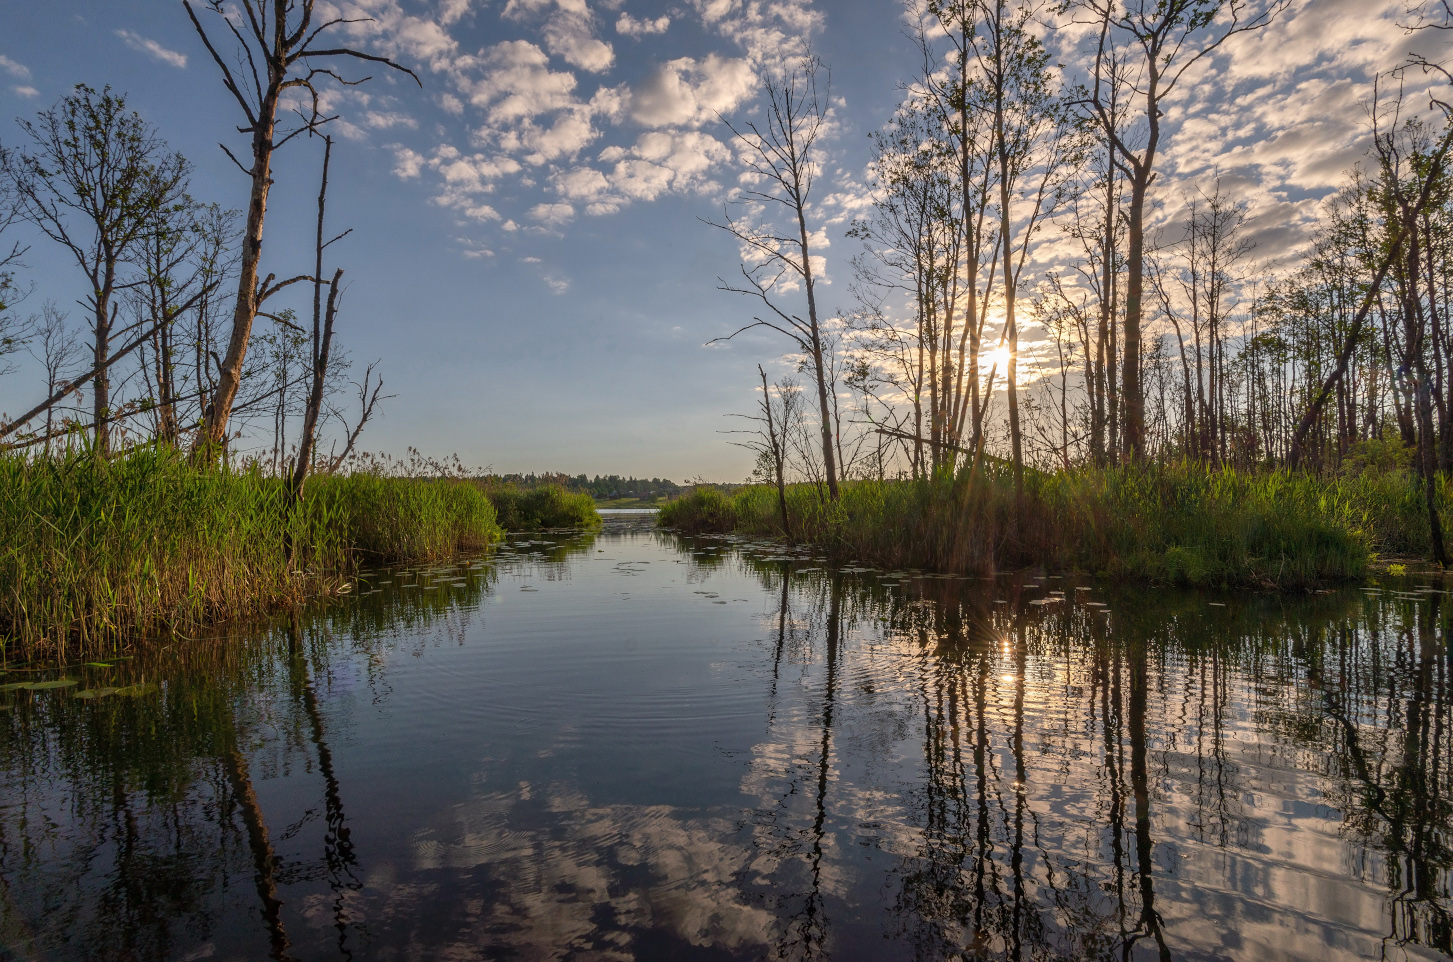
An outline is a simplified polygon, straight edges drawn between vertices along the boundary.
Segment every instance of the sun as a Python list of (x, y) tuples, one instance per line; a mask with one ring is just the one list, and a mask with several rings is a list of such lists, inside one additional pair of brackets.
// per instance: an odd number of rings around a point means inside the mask
[(1003, 372), (1007, 367), (1011, 356), (1011, 352), (1007, 346), (1001, 346), (984, 354), (982, 363), (986, 366), (992, 366)]

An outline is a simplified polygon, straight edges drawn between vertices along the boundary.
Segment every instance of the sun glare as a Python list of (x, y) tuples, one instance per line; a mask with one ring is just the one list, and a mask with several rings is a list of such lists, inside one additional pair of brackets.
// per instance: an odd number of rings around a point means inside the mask
[(1004, 372), (1007, 367), (1011, 355), (1008, 347), (1002, 346), (988, 352), (984, 356), (984, 364), (996, 367), (1001, 374)]

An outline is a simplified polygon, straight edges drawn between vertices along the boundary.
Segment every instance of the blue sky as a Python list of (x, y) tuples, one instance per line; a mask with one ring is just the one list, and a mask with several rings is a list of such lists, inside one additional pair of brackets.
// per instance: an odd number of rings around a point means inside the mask
[[(746, 474), (751, 458), (719, 433), (752, 405), (756, 363), (777, 360), (785, 345), (764, 335), (708, 347), (750, 317), (747, 304), (715, 289), (717, 276), (735, 272), (738, 252), (730, 238), (704, 224), (735, 181), (736, 169), (717, 111), (736, 117), (751, 109), (759, 66), (807, 37), (833, 70), (834, 122), (818, 212), (829, 240), (825, 308), (849, 309), (847, 222), (864, 208), (868, 133), (886, 122), (916, 64), (898, 0), (333, 0), (345, 13), (375, 18), (353, 28), (353, 45), (393, 55), (418, 70), (424, 89), (381, 69), (362, 87), (330, 92), (328, 107), (338, 115), (330, 219), (336, 229), (354, 228), (332, 259), (348, 273), (339, 337), (360, 363), (378, 358), (392, 399), (362, 446), (400, 454), (409, 445), (501, 471), (556, 470), (736, 480)], [(1184, 191), (1214, 174), (1250, 204), (1268, 273), (1292, 261), (1321, 199), (1361, 151), (1361, 104), (1373, 73), (1399, 61), (1414, 44), (1397, 25), (1405, 6), (1337, 0), (1300, 0), (1267, 32), (1240, 40), (1208, 64), (1168, 115), (1173, 139), (1158, 188), (1162, 220), (1172, 223)], [(114, 87), (196, 165), (195, 195), (240, 209), (248, 185), (216, 145), (245, 149), (237, 112), (177, 0), (4, 0), (6, 29), (0, 44), (0, 113), (25, 117), (80, 83)], [(279, 155), (266, 235), (264, 269), (283, 275), (308, 271), (319, 150), (301, 138)], [(36, 240), (22, 276), (36, 286), (28, 310), (47, 297), (67, 308), (83, 293), (78, 271)], [(33, 366), (0, 379), (0, 410), (20, 410), (44, 386)], [(1073, 34), (1052, 38), (1072, 74), (1076, 66)], [(0, 125), (0, 143), (18, 143), (9, 120)]]

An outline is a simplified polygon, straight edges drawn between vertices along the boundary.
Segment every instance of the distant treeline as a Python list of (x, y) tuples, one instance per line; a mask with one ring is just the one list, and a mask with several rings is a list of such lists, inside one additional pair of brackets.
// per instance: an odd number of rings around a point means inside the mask
[(657, 478), (641, 479), (616, 475), (588, 477), (584, 474), (573, 476), (562, 473), (489, 475), (484, 481), (530, 489), (548, 485), (556, 485), (569, 491), (586, 493), (596, 500), (605, 500), (625, 498), (654, 498), (679, 496), (687, 487), (668, 480)]

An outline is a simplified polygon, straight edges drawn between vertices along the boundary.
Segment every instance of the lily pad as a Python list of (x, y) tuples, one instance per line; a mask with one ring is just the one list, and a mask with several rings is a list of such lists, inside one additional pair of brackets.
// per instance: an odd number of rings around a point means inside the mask
[(84, 665), (87, 667), (108, 668), (113, 666), (112, 664), (105, 662), (89, 662)]
[(116, 689), (114, 695), (132, 697), (147, 694), (157, 690), (157, 685), (146, 683), (137, 683), (139, 684)]
[(113, 687), (102, 687), (104, 688), (82, 690), (74, 693), (74, 698), (87, 699), (94, 699), (103, 697), (114, 694), (120, 689)]
[(21, 686), (29, 690), (46, 690), (73, 686), (77, 684), (76, 679), (55, 679), (55, 680), (31, 682)]

